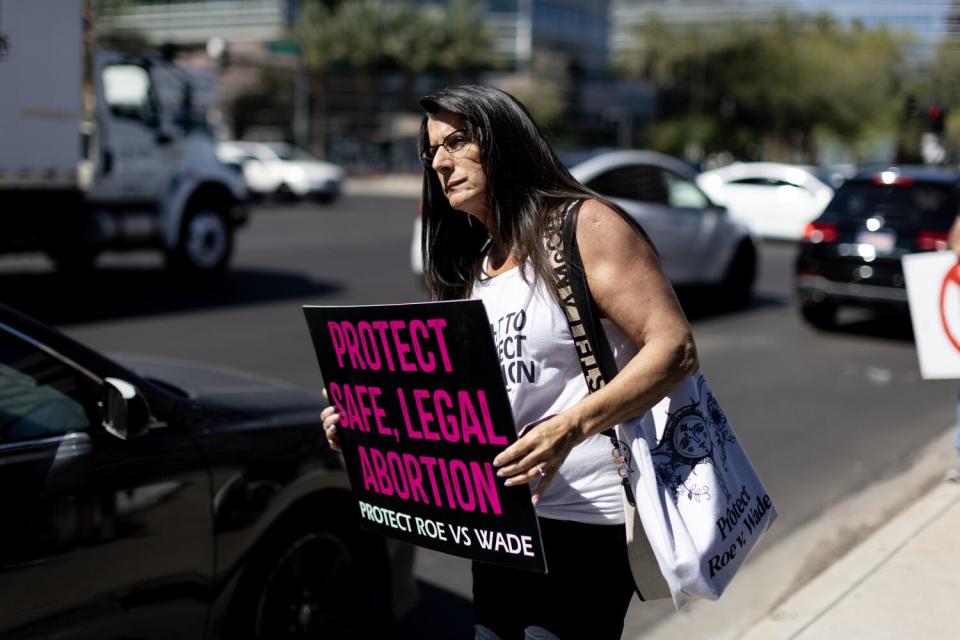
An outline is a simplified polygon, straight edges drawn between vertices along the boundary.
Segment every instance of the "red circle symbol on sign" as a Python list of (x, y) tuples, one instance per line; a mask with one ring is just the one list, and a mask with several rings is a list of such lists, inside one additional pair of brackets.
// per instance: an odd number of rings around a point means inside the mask
[(950, 325), (947, 318), (946, 307), (946, 295), (950, 285), (955, 285), (960, 287), (960, 262), (950, 268), (944, 276), (940, 291), (939, 300), (939, 309), (941, 321), (945, 334), (950, 342), (957, 351), (960, 352), (960, 341), (951, 329)]

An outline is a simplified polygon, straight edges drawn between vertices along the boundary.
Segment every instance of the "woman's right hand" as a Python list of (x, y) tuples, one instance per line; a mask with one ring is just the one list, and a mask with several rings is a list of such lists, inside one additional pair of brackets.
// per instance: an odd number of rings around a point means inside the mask
[[(335, 451), (340, 452), (341, 448), (337, 433), (340, 416), (337, 412), (335, 405), (331, 405), (324, 409), (321, 414), (324, 432), (329, 446)], [(326, 390), (323, 390), (323, 397), (329, 401)]]

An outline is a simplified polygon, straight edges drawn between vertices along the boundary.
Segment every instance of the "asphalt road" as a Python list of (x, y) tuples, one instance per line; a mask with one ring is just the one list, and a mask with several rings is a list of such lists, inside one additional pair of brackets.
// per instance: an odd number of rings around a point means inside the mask
[[(238, 367), (318, 389), (320, 380), (300, 306), (304, 304), (374, 304), (423, 300), (424, 294), (409, 270), (409, 242), (416, 201), (410, 198), (348, 196), (330, 206), (261, 207), (238, 237), (233, 270), (218, 289), (169, 280), (152, 254), (108, 257), (96, 274), (78, 281), (57, 278), (42, 258), (17, 258), (0, 260), (0, 290), (4, 302), (51, 323), (90, 346), (111, 352), (153, 353)], [(703, 370), (777, 504), (780, 516), (763, 544), (769, 547), (840, 500), (904, 469), (918, 449), (942, 433), (952, 419), (955, 383), (921, 381), (908, 321), (850, 313), (838, 331), (824, 335), (802, 324), (792, 299), (790, 273), (795, 246), (769, 243), (762, 248), (761, 275), (752, 307), (736, 313), (715, 312), (708, 296), (694, 290), (681, 295), (693, 325)], [(398, 637), (464, 637), (470, 635), (469, 564), (439, 553), (420, 553), (417, 570), (425, 589), (421, 606), (402, 625)]]

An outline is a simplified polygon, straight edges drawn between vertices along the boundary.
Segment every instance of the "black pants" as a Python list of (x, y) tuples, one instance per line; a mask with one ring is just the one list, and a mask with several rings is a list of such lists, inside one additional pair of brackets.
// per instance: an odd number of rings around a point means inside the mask
[(548, 569), (547, 575), (477, 562), (473, 562), (473, 588), (475, 624), (491, 630), (502, 640), (523, 639), (525, 630), (531, 627), (541, 628), (564, 640), (613, 640), (621, 637), (625, 615), (635, 589), (628, 563), (624, 525), (595, 525), (539, 518)]

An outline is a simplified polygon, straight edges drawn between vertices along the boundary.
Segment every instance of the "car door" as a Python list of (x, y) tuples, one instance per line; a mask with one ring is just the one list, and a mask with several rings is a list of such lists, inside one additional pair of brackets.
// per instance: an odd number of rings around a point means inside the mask
[(819, 203), (815, 194), (801, 184), (784, 178), (766, 177), (743, 177), (729, 182), (725, 189), (729, 199), (729, 204), (732, 217), (745, 223), (758, 235), (783, 238), (800, 238), (804, 225), (817, 216), (823, 204)]
[(213, 569), (212, 528), (208, 473), (193, 439), (173, 426), (156, 422), (147, 434), (124, 441), (103, 430), (98, 404), (105, 381), (91, 370), (0, 322), (0, 503), (3, 513), (0, 529), (0, 631), (2, 638), (115, 639), (201, 638), (203, 633)]
[(717, 213), (708, 199), (692, 182), (673, 172), (658, 166), (647, 164), (628, 164), (602, 172), (586, 185), (604, 196), (609, 197), (626, 210), (649, 234), (662, 258), (663, 269), (669, 280), (676, 285), (705, 281), (702, 273), (704, 258), (699, 254), (707, 247), (716, 224)]
[(98, 87), (96, 114), (100, 154), (97, 177), (89, 192), (92, 201), (117, 203), (143, 203), (146, 207), (161, 200), (169, 188), (178, 165), (179, 147), (172, 129), (173, 123), (164, 122), (164, 113), (157, 99), (150, 68), (146, 64), (122, 59), (101, 59), (97, 65)]

